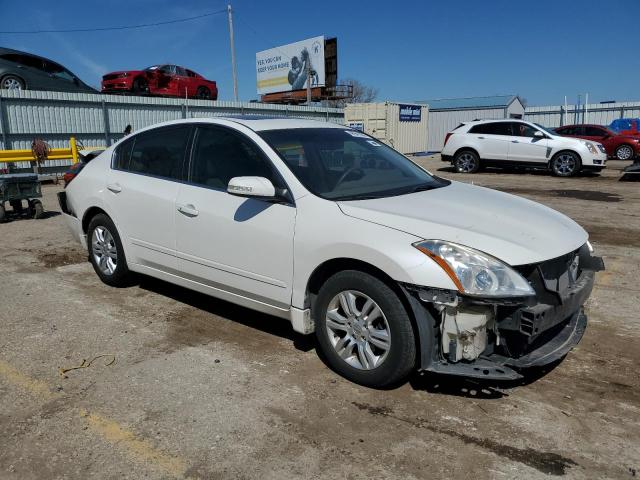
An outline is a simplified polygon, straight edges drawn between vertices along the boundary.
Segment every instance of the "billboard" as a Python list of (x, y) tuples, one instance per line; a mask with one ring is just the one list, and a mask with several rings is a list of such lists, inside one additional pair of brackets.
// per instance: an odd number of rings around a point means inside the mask
[(320, 87), (325, 86), (325, 54), (324, 49), (325, 45), (324, 36), (320, 36), (259, 52), (256, 55), (257, 93), (262, 94), (307, 89), (307, 65), (311, 67), (311, 87)]

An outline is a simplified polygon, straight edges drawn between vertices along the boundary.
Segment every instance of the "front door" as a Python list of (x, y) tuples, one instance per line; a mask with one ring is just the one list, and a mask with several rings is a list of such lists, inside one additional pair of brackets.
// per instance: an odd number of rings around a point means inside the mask
[(143, 132), (134, 136), (122, 144), (116, 149), (113, 161), (113, 166), (108, 175), (105, 193), (105, 200), (122, 239), (125, 243), (129, 263), (138, 264), (164, 271), (174, 271), (177, 265), (175, 257), (175, 201), (178, 193), (179, 181), (183, 179), (184, 160), (191, 131), (191, 126), (173, 126)]
[(510, 126), (510, 122), (489, 122), (476, 125), (470, 129), (469, 134), (474, 136), (477, 140), (473, 143), (477, 146), (480, 157), (484, 160), (495, 160), (504, 161), (508, 160), (509, 143), (511, 134)]
[(258, 176), (268, 178), (278, 189), (287, 187), (269, 160), (253, 141), (241, 134), (225, 127), (215, 126), (202, 126), (197, 130), (193, 148), (188, 183), (180, 185), (175, 207), (175, 221), (179, 269), (186, 278), (228, 293), (282, 308), (289, 308), (291, 299), (293, 270), (293, 238), (296, 214), (295, 205), (232, 195), (226, 192), (229, 179), (239, 176)]
[(530, 125), (518, 122), (512, 122), (512, 134), (509, 145), (509, 160), (513, 162), (522, 163), (536, 163), (543, 164), (548, 162), (550, 151), (548, 148), (548, 139), (546, 135), (541, 137), (536, 137), (534, 133), (539, 132), (544, 133)]

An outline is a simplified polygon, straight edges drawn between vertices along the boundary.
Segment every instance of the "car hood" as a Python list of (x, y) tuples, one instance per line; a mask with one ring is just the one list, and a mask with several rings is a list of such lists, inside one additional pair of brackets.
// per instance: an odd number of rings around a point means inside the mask
[(588, 239), (588, 233), (570, 218), (541, 204), (513, 195), (486, 188), (455, 182), (448, 186), (422, 192), (379, 199), (337, 202), (340, 208), (345, 215), (393, 228), (426, 239), (434, 239), (450, 241), (485, 252), (511, 265), (521, 265), (539, 262), (561, 256), (582, 246)]

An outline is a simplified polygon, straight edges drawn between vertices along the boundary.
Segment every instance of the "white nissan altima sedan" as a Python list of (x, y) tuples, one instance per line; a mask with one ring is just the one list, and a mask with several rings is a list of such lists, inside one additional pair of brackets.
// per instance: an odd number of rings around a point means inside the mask
[(317, 345), (329, 365), (348, 379), (367, 386), (386, 387), (399, 383), (415, 370), (492, 379), (517, 379), (527, 367), (549, 364), (563, 357), (581, 338), (588, 322), (582, 308), (593, 287), (595, 272), (604, 268), (601, 258), (593, 256), (587, 233), (571, 219), (542, 205), (511, 195), (433, 176), (396, 151), (363, 133), (335, 124), (307, 120), (243, 118), (181, 120), (157, 125), (128, 136), (90, 162), (59, 196), (68, 225), (87, 251), (99, 279), (111, 286), (128, 286), (133, 272), (151, 276), (291, 321), (294, 330), (303, 334), (316, 333)]

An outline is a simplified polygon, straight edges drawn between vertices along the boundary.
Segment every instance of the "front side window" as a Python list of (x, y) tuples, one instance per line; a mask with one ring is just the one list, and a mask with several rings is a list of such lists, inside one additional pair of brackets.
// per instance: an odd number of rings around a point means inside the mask
[(122, 159), (120, 159), (119, 146), (114, 161), (116, 165), (120, 162), (125, 170), (137, 173), (170, 179), (182, 180), (182, 171), (184, 158), (191, 127), (185, 126), (156, 129), (141, 133), (130, 139), (133, 143), (127, 166), (126, 161), (127, 151), (125, 146), (122, 151)]
[(270, 180), (276, 188), (284, 188), (283, 183), (275, 173), (271, 163), (253, 142), (241, 135), (222, 128), (203, 127), (198, 130), (193, 150), (190, 182), (195, 184), (225, 191), (231, 178), (243, 176), (255, 176), (264, 177)]
[(538, 130), (530, 125), (523, 123), (518, 123), (514, 122), (512, 125), (513, 136), (533, 138)]
[(585, 129), (585, 134), (586, 136), (590, 136), (601, 137), (606, 135), (606, 131), (597, 127), (586, 126)]
[(433, 177), (402, 155), (379, 141), (359, 131), (333, 128), (300, 128), (296, 129), (260, 131), (260, 136), (276, 151), (299, 181), (311, 192), (323, 198), (331, 200), (354, 200), (394, 196), (446, 186), (450, 182)]
[(493, 122), (489, 123), (480, 124), (476, 125), (470, 129), (469, 133), (480, 134), (503, 135), (508, 136), (512, 136), (511, 129), (511, 124), (508, 122)]

